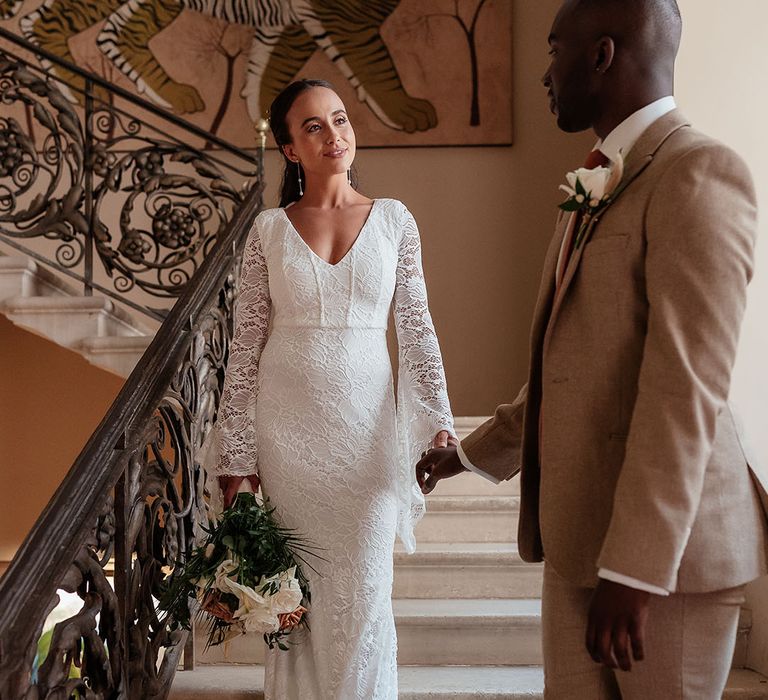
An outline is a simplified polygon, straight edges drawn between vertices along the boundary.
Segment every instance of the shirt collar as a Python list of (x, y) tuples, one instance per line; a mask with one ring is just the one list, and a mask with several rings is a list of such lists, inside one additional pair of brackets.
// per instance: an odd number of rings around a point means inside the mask
[(602, 153), (614, 162), (620, 152), (625, 157), (643, 133), (657, 120), (676, 108), (676, 103), (673, 96), (667, 96), (651, 103), (632, 114), (609, 133), (607, 137), (596, 144), (595, 149), (599, 149)]

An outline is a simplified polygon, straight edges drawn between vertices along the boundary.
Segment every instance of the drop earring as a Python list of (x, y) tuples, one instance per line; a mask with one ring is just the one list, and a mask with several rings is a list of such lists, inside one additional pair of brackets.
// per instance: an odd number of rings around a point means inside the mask
[(352, 185), (351, 170), (351, 168), (347, 170), (347, 177), (348, 183), (351, 187)]
[(298, 187), (300, 196), (303, 196), (304, 192), (303, 192), (301, 172), (301, 167), (299, 162), (297, 161), (296, 163), (297, 167)]

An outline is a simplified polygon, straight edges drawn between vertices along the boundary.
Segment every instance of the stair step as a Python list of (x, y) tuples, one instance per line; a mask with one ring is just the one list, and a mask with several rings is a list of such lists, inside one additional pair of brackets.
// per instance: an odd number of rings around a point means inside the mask
[(404, 665), (531, 665), (541, 663), (541, 633), (540, 629), (541, 603), (538, 599), (514, 599), (491, 600), (406, 599), (393, 601), (398, 635), (398, 661)]
[(512, 542), (516, 541), (519, 506), (519, 496), (446, 496), (434, 495), (427, 498), (427, 513), (414, 532), (418, 543), (445, 542), (449, 543), (470, 542)]
[(466, 472), (451, 478), (440, 481), (431, 495), (426, 498), (429, 500), (437, 496), (515, 496), (520, 494), (520, 480), (517, 476), (511, 479), (496, 484), (474, 473)]
[[(395, 599), (393, 603), (398, 639), (398, 662), (406, 666), (449, 666), (454, 665), (489, 666), (524, 666), (537, 665), (542, 662), (541, 641), (541, 599)], [(205, 631), (198, 628), (198, 661), (203, 664), (258, 664), (264, 661), (264, 645), (256, 635), (239, 636), (224, 644), (205, 650)], [(745, 612), (738, 626), (745, 626)]]
[(416, 554), (408, 555), (399, 547), (395, 552), (394, 598), (534, 598), (540, 596), (542, 583), (542, 566), (523, 562), (514, 543), (427, 543), (418, 543)]
[[(532, 665), (541, 663), (540, 623), (540, 601), (535, 599), (515, 600), (444, 600), (403, 599), (393, 601), (398, 638), (398, 661), (404, 665), (436, 665), (471, 664), (480, 666), (497, 665)], [(264, 647), (260, 636), (239, 636), (223, 644), (198, 653), (198, 661), (204, 664), (235, 663), (262, 663), (264, 656)], [(204, 649), (205, 630), (197, 631), (200, 650)]]
[[(541, 667), (401, 667), (399, 669), (399, 699), (406, 700), (534, 700), (543, 698), (543, 672)], [(177, 671), (168, 700), (198, 700), (214, 698), (226, 698), (230, 700), (261, 700), (263, 696), (264, 670), (262, 666), (200, 666), (195, 671)], [(768, 696), (768, 679), (760, 674), (747, 670), (736, 670), (731, 672), (723, 700), (765, 700)]]
[(768, 696), (768, 678), (760, 673), (747, 669), (733, 669), (730, 673), (727, 687), (722, 700), (765, 700)]
[(43, 266), (28, 257), (20, 255), (6, 255), (0, 254), (0, 301), (9, 297), (54, 296), (78, 296), (80, 292)]
[(145, 334), (131, 320), (127, 313), (118, 308), (112, 301), (104, 297), (35, 296), (25, 297), (16, 296), (0, 302), (0, 310), (13, 322), (36, 333), (50, 338), (59, 344), (68, 347), (74, 347), (86, 338), (96, 336), (133, 336)]
[(136, 336), (100, 336), (86, 338), (77, 344), (76, 348), (87, 360), (93, 364), (123, 377), (127, 377), (136, 365), (153, 339), (152, 335), (140, 335)]

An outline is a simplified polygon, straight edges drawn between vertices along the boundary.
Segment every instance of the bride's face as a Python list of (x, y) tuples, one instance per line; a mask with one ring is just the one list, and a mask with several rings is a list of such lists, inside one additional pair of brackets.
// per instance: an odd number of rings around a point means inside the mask
[(316, 87), (305, 91), (295, 100), (286, 117), (292, 142), (283, 147), (286, 156), (294, 162), (300, 162), (305, 173), (326, 176), (344, 173), (350, 168), (355, 157), (356, 145), (355, 134), (348, 117), (343, 103), (336, 93), (329, 89), (321, 87)]

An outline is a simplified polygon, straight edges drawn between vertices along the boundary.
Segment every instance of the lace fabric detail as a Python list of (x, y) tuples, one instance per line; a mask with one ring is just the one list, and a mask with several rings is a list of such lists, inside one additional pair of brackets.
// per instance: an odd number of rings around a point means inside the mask
[[(454, 431), (439, 347), (428, 308), (418, 231), (410, 212), (396, 200), (375, 200), (370, 216), (346, 257), (334, 266), (321, 259), (305, 244), (282, 209), (269, 210), (259, 215), (246, 248), (236, 319), (237, 323), (217, 427), (220, 450), (218, 472), (233, 474), (260, 473), (263, 495), (269, 498), (282, 525), (304, 535), (320, 552), (323, 560), (306, 569), (312, 593), (308, 635), (288, 651), (267, 653), (265, 697), (275, 700), (397, 700), (396, 636), (391, 603), (393, 543), (397, 532), (410, 552), (415, 547), (413, 528), (424, 511), (424, 500), (415, 481), (414, 463), (438, 430)], [(393, 313), (399, 345), (398, 397), (396, 401), (385, 330)]]
[(257, 218), (249, 233), (244, 253), (235, 312), (235, 328), (231, 345), (215, 434), (212, 438), (218, 454), (217, 472), (226, 475), (248, 475), (257, 473), (258, 456), (255, 435), (255, 418), (260, 357), (267, 340), (271, 306), (268, 271), (259, 235)]
[(420, 236), (413, 216), (406, 208), (403, 213), (402, 234), (398, 251), (397, 282), (394, 300), (394, 313), (398, 344), (399, 369), (398, 376), (398, 430), (400, 454), (398, 480), (399, 493), (398, 534), (407, 552), (415, 552), (414, 528), (425, 512), (425, 501), (415, 479), (414, 465), (439, 431), (445, 430), (454, 436), (454, 425), (448, 397), (446, 380), (438, 341), (429, 309), (421, 256)]

